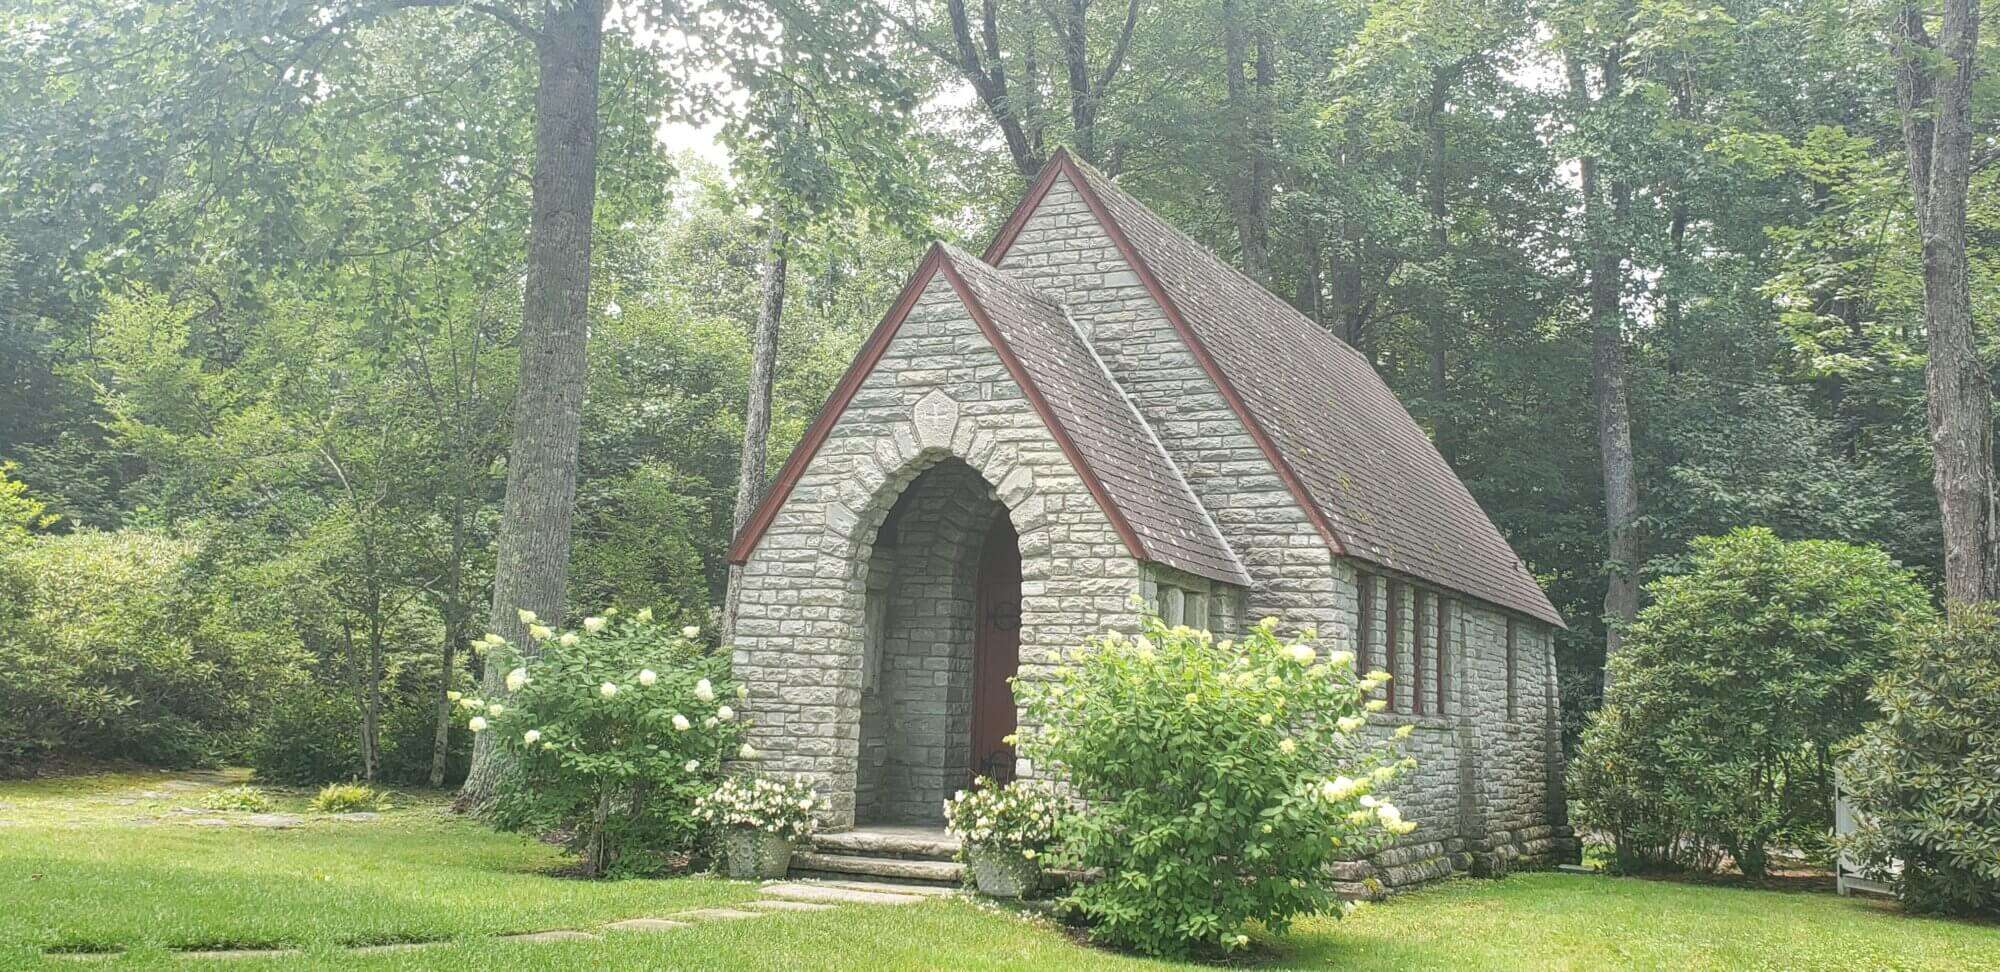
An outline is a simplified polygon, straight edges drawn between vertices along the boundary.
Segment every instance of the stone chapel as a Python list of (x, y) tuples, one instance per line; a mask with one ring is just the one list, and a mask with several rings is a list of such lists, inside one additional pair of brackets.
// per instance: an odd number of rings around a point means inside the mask
[(729, 553), (741, 570), (733, 660), (763, 770), (810, 774), (832, 798), (835, 828), (941, 828), (941, 801), (975, 776), (1034, 775), (1004, 741), (1017, 723), (1008, 677), (1034, 678), (1104, 629), (1137, 630), (1136, 593), (1168, 620), (1232, 635), (1267, 615), (1287, 630), (1313, 625), (1326, 647), (1354, 650), (1361, 670), (1391, 670), (1384, 724), (1416, 723), (1407, 749), (1420, 763), (1393, 794), (1417, 831), (1336, 876), (1351, 887), (1398, 887), (1461, 870), (1484, 873), (1565, 859), (1575, 851), (1564, 809), (1553, 634), (1564, 623), (1533, 576), (1364, 356), (1167, 223), (1101, 173), (1059, 151), (982, 256), (934, 245), (847, 371)]

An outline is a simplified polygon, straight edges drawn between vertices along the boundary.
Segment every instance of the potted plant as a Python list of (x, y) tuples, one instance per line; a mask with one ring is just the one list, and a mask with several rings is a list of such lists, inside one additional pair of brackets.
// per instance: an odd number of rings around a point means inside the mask
[(1043, 858), (1053, 841), (1063, 802), (1049, 783), (1041, 781), (1016, 781), (1002, 785), (981, 777), (970, 791), (960, 791), (944, 803), (948, 832), (961, 841), (960, 857), (967, 865), (979, 892), (995, 898), (1021, 898), (1031, 895), (1040, 888)]
[(826, 803), (803, 776), (784, 779), (747, 775), (728, 778), (713, 792), (697, 800), (696, 815), (721, 830), (726, 873), (736, 879), (776, 879), (785, 877), (795, 844), (813, 834)]

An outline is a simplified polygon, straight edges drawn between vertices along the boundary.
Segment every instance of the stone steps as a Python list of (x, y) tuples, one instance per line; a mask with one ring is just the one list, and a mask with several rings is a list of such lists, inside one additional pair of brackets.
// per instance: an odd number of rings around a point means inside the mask
[(794, 852), (792, 870), (805, 876), (836, 881), (859, 878), (913, 887), (957, 887), (964, 881), (964, 867), (955, 860), (960, 844), (941, 831), (908, 827), (865, 827), (847, 831), (814, 835), (810, 848)]
[(957, 885), (963, 881), (964, 868), (958, 862), (875, 857), (802, 851), (794, 853), (791, 864), (795, 870), (819, 874), (851, 876), (856, 875), (879, 879), (920, 883)]

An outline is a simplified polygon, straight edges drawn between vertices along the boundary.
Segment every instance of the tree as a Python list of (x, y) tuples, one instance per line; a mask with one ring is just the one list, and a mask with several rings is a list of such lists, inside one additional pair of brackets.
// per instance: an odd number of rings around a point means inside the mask
[(1945, 591), (1951, 602), (1977, 603), (2000, 598), (2000, 511), (1996, 511), (1991, 380), (1979, 354), (1970, 298), (1966, 227), (1973, 135), (1973, 91), (1979, 30), (1979, 6), (1976, 0), (1943, 0), (1936, 38), (1929, 33), (1924, 5), (1905, 2), (1897, 8), (1892, 45), (1897, 61), (1896, 88), (1910, 187), (1922, 241), (1924, 317), (1929, 353), (1926, 371), (1934, 485), (1944, 523)]
[(1833, 751), (1875, 714), (1866, 692), (1878, 673), (1889, 667), (1898, 631), (1931, 618), (1930, 600), (1911, 576), (1879, 551), (1831, 541), (1782, 541), (1770, 530), (1751, 528), (1696, 541), (1689, 571), (1648, 584), (1651, 601), (1631, 627), (1624, 651), (1610, 660), (1610, 690), (1581, 741), (1570, 783), (1580, 822), (1612, 834), (1621, 868), (1671, 867), (1713, 871), (1726, 855), (1748, 879), (1763, 878), (1774, 845), (1811, 838), (1830, 826)]

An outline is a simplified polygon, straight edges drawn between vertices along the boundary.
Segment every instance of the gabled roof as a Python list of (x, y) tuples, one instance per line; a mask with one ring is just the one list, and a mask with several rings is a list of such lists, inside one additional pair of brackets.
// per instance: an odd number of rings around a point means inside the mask
[(1407, 574), (1561, 626), (1563, 622), (1545, 593), (1408, 412), (1361, 354), (1162, 219), (1106, 177), (1059, 150), (984, 256), (997, 266), (1043, 196), (1058, 179), (1069, 179), (1325, 539), (1336, 553)]
[(1056, 302), (955, 248), (934, 245), (888, 314), (874, 330), (729, 552), (732, 563), (745, 561), (932, 279), (942, 273), (1135, 559), (1243, 586), (1249, 578), (1155, 437)]

